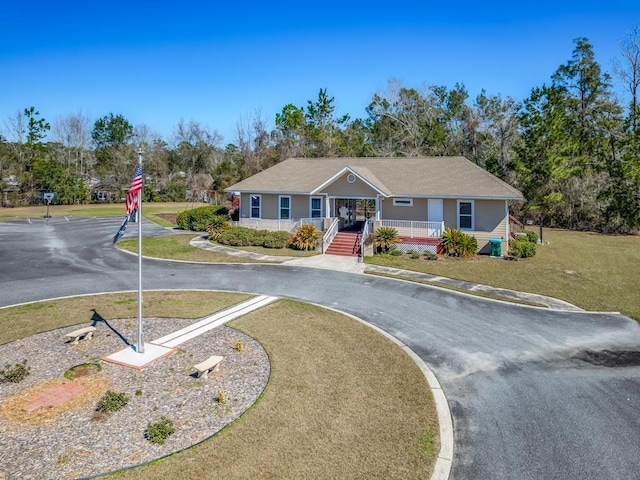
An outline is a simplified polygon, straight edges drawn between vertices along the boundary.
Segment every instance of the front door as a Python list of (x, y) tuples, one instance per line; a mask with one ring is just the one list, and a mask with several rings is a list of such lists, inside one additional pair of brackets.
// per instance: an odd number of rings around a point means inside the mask
[[(429, 222), (443, 222), (443, 199), (428, 199), (428, 214), (427, 218)], [(429, 236), (437, 236), (441, 235), (441, 227), (435, 228), (430, 224), (428, 224), (428, 232)]]
[(342, 229), (350, 226), (354, 224), (356, 220), (355, 216), (356, 212), (356, 199), (336, 199), (335, 203), (336, 215), (340, 220), (339, 228)]

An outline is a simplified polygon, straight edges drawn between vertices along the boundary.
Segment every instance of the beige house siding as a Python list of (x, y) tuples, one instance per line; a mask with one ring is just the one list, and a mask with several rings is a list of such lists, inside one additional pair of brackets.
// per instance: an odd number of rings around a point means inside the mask
[(278, 195), (268, 195), (262, 194), (262, 219), (278, 219)]
[[(280, 196), (289, 196), (291, 199), (291, 219), (309, 218), (310, 214), (310, 197), (306, 195), (290, 195), (268, 194), (260, 194), (261, 198), (261, 219), (279, 219), (279, 200)], [(246, 193), (242, 193), (241, 197), (240, 218), (250, 218), (250, 198), (251, 194)], [(324, 198), (320, 196), (316, 196), (322, 199), (322, 215), (324, 215)]]
[(348, 183), (347, 178), (350, 172), (346, 172), (343, 176), (339, 178), (322, 190), (322, 193), (327, 193), (329, 196), (353, 198), (371, 197), (375, 198), (378, 193), (375, 189), (372, 188), (360, 179), (356, 177), (355, 183)]
[[(385, 220), (396, 220), (419, 221), (427, 221), (427, 199), (423, 198), (413, 198), (413, 206), (409, 207), (405, 206), (393, 206), (393, 198), (387, 198), (382, 201), (382, 209), (381, 218)], [(412, 198), (410, 197), (401, 197), (404, 198)]]
[[(505, 211), (505, 202), (502, 200), (477, 200), (474, 202), (475, 222), (475, 230), (486, 231), (493, 231), (500, 222), (504, 221)], [(504, 228), (501, 235), (498, 236), (504, 236)]]
[[(261, 219), (278, 219), (278, 201), (279, 197), (278, 195), (264, 194), (259, 194), (261, 198)], [(250, 218), (250, 198), (252, 194), (242, 192), (241, 197), (240, 218)]]
[[(475, 227), (473, 231), (464, 231), (475, 237), (478, 243), (478, 248), (480, 253), (490, 253), (490, 247), (489, 240), (493, 238), (503, 238), (502, 253), (506, 254), (507, 242), (505, 235), (506, 229), (505, 204), (503, 200), (474, 200), (474, 217)], [(458, 203), (456, 199), (445, 199), (443, 204), (445, 227), (457, 227), (458, 222), (457, 215)]]
[(241, 193), (240, 198), (240, 217), (243, 218), (249, 218), (250, 198), (250, 194), (245, 193)]
[(490, 247), (489, 240), (493, 238), (502, 238), (501, 252), (504, 256), (507, 252), (508, 242), (508, 238), (505, 238), (506, 224), (507, 220), (504, 216), (502, 219), (495, 227), (492, 231), (475, 231), (471, 232), (467, 231), (466, 233), (470, 234), (475, 237), (478, 243), (478, 247), (479, 253), (488, 254), (490, 253)]
[(503, 254), (506, 253), (506, 248), (508, 239), (505, 239), (506, 225), (507, 220), (505, 216), (505, 202), (502, 200), (476, 200), (474, 205), (475, 219), (475, 230), (472, 234), (476, 237), (480, 253), (490, 253), (490, 247), (489, 240), (493, 238), (503, 238), (502, 250)]
[[(291, 215), (293, 219), (308, 218), (310, 215), (310, 197), (305, 195), (292, 195), (291, 198), (292, 210)], [(324, 212), (324, 197), (322, 200), (323, 214)]]
[(443, 199), (443, 219), (445, 223), (445, 228), (451, 227), (452, 228), (457, 228), (457, 201), (454, 199)]

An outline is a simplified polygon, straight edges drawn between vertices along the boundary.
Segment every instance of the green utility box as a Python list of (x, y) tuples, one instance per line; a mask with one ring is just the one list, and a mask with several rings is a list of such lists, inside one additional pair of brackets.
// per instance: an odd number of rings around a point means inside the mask
[(501, 251), (502, 239), (500, 238), (492, 238), (494, 239), (490, 239), (490, 256), (493, 257), (497, 257), (495, 258), (501, 257)]

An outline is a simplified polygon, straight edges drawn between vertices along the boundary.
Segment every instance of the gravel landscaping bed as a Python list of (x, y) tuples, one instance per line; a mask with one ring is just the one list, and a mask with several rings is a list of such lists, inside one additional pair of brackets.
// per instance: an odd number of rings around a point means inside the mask
[[(136, 320), (114, 320), (107, 322), (99, 321), (93, 339), (81, 340), (77, 346), (70, 345), (63, 335), (79, 327), (70, 327), (43, 333), (0, 346), (1, 369), (26, 361), (31, 373), (20, 383), (0, 383), (0, 479), (64, 479), (90, 476), (146, 462), (183, 449), (205, 440), (233, 421), (255, 402), (267, 384), (270, 372), (269, 357), (257, 341), (228, 327), (218, 327), (179, 346), (175, 354), (157, 361), (141, 371), (100, 361), (102, 357), (127, 347), (121, 336), (134, 344), (137, 330)], [(28, 413), (24, 407), (28, 398), (57, 379), (64, 379), (65, 370), (86, 363), (99, 363), (103, 369), (89, 368), (81, 370), (85, 375), (73, 380), (86, 387), (86, 392), (74, 400), (49, 409), (43, 407)], [(192, 319), (164, 318), (146, 318), (144, 322), (145, 339), (155, 339), (196, 322)], [(152, 443), (145, 438), (146, 425), (157, 422), (164, 416), (173, 422), (176, 431), (162, 445)], [(96, 414), (97, 403), (106, 389), (116, 392), (124, 392), (129, 403), (120, 410), (106, 414)], [(211, 372), (206, 380), (195, 378), (193, 366), (212, 355), (224, 356), (218, 371)], [(220, 391), (226, 402), (220, 403)]]

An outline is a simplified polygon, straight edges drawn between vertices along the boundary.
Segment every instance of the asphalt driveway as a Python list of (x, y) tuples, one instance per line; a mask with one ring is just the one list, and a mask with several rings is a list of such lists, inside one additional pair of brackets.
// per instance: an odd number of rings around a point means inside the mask
[[(635, 321), (618, 314), (562, 312), (503, 303), (386, 278), (284, 265), (250, 264), (195, 264), (144, 259), (143, 264), (143, 289), (191, 288), (241, 291), (287, 297), (336, 308), (357, 316), (391, 333), (413, 349), (435, 372), (448, 399), (454, 422), (455, 451), (451, 479), (640, 479), (637, 466), (640, 455), (640, 362), (636, 353), (640, 351), (640, 329)], [(69, 217), (0, 223), (0, 306), (68, 295), (137, 289), (137, 257), (117, 250), (110, 241), (122, 219)], [(145, 221), (144, 235), (162, 235), (170, 232)], [(129, 225), (126, 237), (136, 235), (135, 225)]]

